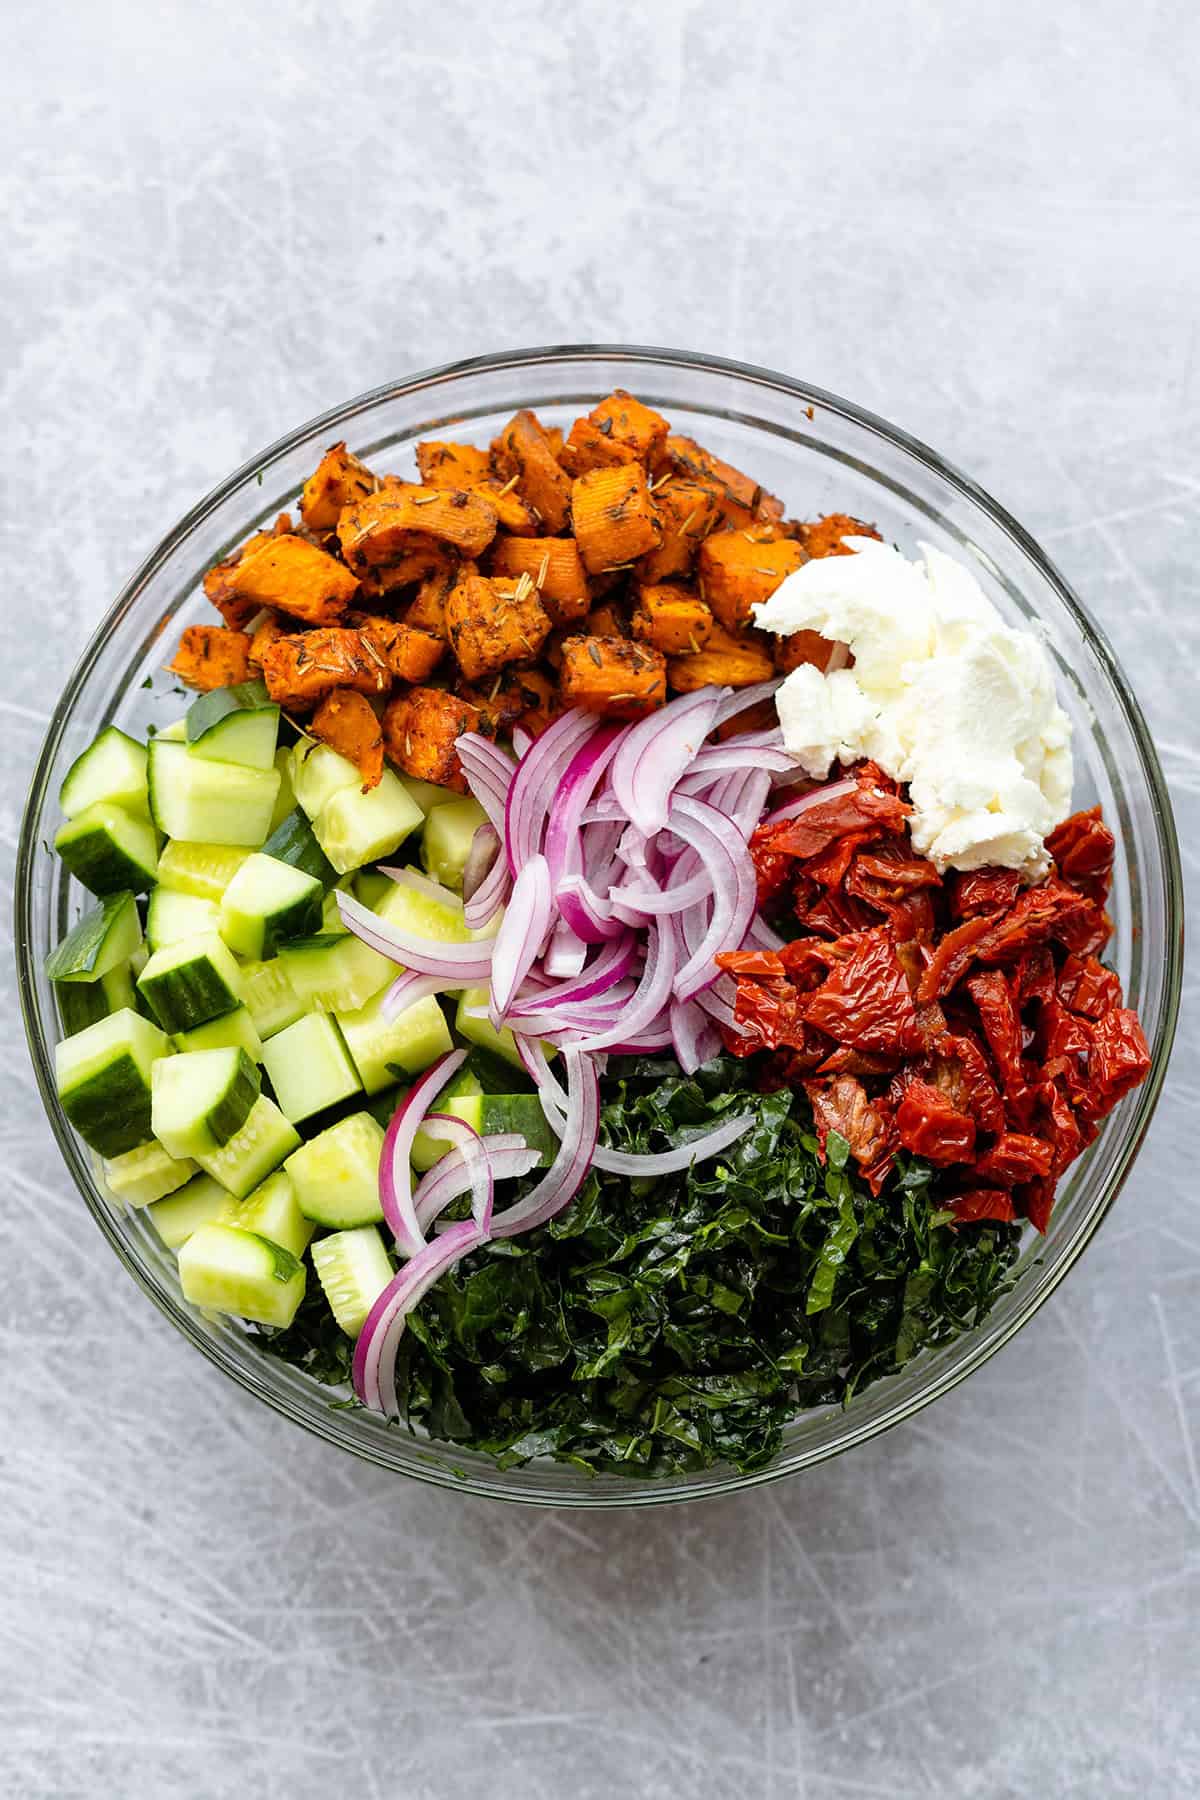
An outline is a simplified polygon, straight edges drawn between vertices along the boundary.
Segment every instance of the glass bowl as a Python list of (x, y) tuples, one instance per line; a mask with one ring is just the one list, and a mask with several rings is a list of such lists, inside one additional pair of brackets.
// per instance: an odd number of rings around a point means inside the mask
[[(71, 1177), (120, 1261), (170, 1321), (215, 1364), (261, 1400), (331, 1443), (401, 1474), (480, 1496), (570, 1506), (644, 1505), (721, 1494), (791, 1474), (874, 1436), (941, 1396), (989, 1359), (1047, 1300), (1098, 1229), (1131, 1169), (1160, 1093), (1173, 1034), (1181, 979), (1183, 905), (1178, 848), (1166, 786), (1143, 716), (1104, 637), (1042, 550), (986, 493), (900, 430), (828, 393), (766, 370), (670, 351), (601, 345), (503, 353), (439, 368), (363, 395), (292, 432), (229, 477), (162, 540), (121, 593), (87, 646), (54, 713), (36, 770), (21, 833), (16, 882), (16, 944), (24, 1018), (41, 1094)], [(365, 1412), (337, 1409), (338, 1394), (262, 1353), (238, 1324), (194, 1311), (181, 1297), (174, 1261), (142, 1214), (117, 1208), (96, 1181), (90, 1154), (69, 1126), (55, 1096), (52, 1049), (59, 1029), (42, 959), (79, 911), (83, 897), (46, 848), (57, 826), (57, 786), (71, 761), (109, 721), (139, 732), (179, 711), (160, 670), (184, 624), (213, 617), (199, 587), (204, 571), (256, 528), (290, 505), (325, 447), (338, 438), (388, 472), (409, 466), (417, 439), (450, 434), (486, 443), (519, 406), (563, 425), (617, 385), (628, 387), (686, 431), (782, 496), (794, 516), (844, 511), (869, 520), (910, 555), (925, 540), (963, 558), (1009, 620), (1034, 624), (1045, 637), (1076, 735), (1077, 806), (1100, 802), (1117, 841), (1112, 955), (1153, 1051), (1148, 1081), (1119, 1106), (1061, 1190), (1047, 1237), (1024, 1243), (1015, 1285), (976, 1332), (922, 1356), (842, 1409), (825, 1407), (798, 1416), (775, 1463), (748, 1476), (723, 1467), (659, 1481), (598, 1475), (546, 1461), (501, 1472), (484, 1456), (423, 1439)]]

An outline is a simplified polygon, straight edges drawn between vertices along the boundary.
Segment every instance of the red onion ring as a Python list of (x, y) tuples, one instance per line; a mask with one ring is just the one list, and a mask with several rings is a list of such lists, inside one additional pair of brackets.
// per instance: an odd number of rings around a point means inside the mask
[(392, 1231), (399, 1251), (405, 1257), (415, 1256), (425, 1244), (425, 1237), (416, 1215), (412, 1194), (410, 1161), (412, 1145), (430, 1103), (466, 1059), (466, 1050), (456, 1050), (446, 1054), (430, 1067), (399, 1104), (385, 1132), (379, 1168), (380, 1201), (385, 1220)]

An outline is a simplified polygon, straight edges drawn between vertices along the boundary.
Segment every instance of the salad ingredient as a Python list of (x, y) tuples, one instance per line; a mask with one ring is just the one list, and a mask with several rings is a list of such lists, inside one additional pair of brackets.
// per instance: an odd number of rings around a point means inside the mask
[(104, 1157), (115, 1157), (144, 1144), (151, 1134), (151, 1071), (155, 1062), (170, 1053), (169, 1040), (158, 1027), (129, 1008), (122, 1008), (55, 1045), (56, 1087), (65, 1114), (86, 1141)]
[(699, 652), (707, 642), (713, 627), (712, 614), (704, 601), (679, 585), (664, 582), (656, 585), (638, 585), (636, 606), (630, 622), (633, 635), (668, 657)]
[(570, 706), (620, 719), (635, 718), (664, 702), (666, 691), (665, 660), (659, 650), (614, 637), (574, 636), (563, 640), (560, 677), (563, 700)]
[(234, 1224), (240, 1229), (254, 1232), (283, 1247), (297, 1257), (302, 1257), (313, 1237), (315, 1226), (300, 1210), (294, 1186), (285, 1170), (276, 1171), (246, 1197), (223, 1222)]
[(242, 1049), (254, 1062), (261, 1063), (263, 1056), (262, 1040), (246, 1005), (242, 1004), (219, 1016), (187, 1031), (175, 1034), (176, 1049), (183, 1051), (224, 1048)]
[(154, 1064), (151, 1077), (152, 1099), (151, 1129), (161, 1145), (176, 1159), (195, 1158), (222, 1147), (242, 1128), (261, 1090), (259, 1067), (239, 1048), (221, 1048), (187, 1052), (161, 1058)]
[(151, 953), (186, 938), (219, 933), (220, 909), (215, 901), (184, 893), (162, 886), (156, 886), (151, 892), (147, 906), (145, 941)]
[(471, 703), (439, 689), (414, 687), (388, 704), (383, 720), (386, 752), (393, 763), (408, 776), (465, 793), (466, 786), (457, 754), (457, 741), (463, 734), (476, 730), (480, 721), (480, 710)]
[(192, 1234), (178, 1251), (179, 1276), (184, 1297), (199, 1307), (231, 1313), (264, 1325), (284, 1328), (292, 1322), (305, 1291), (305, 1268), (291, 1252), (256, 1234), (221, 1223), (205, 1223)]
[(120, 806), (124, 811), (141, 816), (148, 816), (146, 748), (115, 726), (108, 726), (73, 762), (60, 787), (59, 804), (65, 817), (71, 819), (99, 802)]
[(361, 1082), (334, 1018), (324, 1013), (310, 1013), (273, 1035), (264, 1047), (263, 1060), (282, 1113), (294, 1125), (360, 1092)]
[(53, 847), (74, 876), (93, 893), (101, 896), (126, 890), (142, 892), (155, 882), (158, 860), (154, 828), (145, 817), (131, 814), (115, 803), (100, 801), (89, 806), (58, 828)]
[(185, 627), (168, 671), (186, 686), (205, 692), (245, 682), (250, 674), (251, 639), (243, 632), (225, 627), (194, 625)]
[(354, 764), (361, 775), (364, 791), (377, 787), (384, 773), (383, 735), (378, 718), (365, 696), (353, 689), (332, 689), (320, 703), (310, 722), (311, 734)]
[(310, 935), (320, 926), (323, 892), (322, 881), (300, 868), (262, 852), (255, 852), (241, 865), (222, 898), (218, 913), (220, 936), (236, 954), (252, 959), (267, 957), (288, 939)]
[(280, 709), (270, 699), (262, 682), (253, 681), (201, 695), (188, 710), (185, 723), (186, 741), (194, 756), (219, 762), (238, 764), (261, 770), (271, 770), (274, 766)]
[(453, 1047), (443, 1011), (431, 995), (416, 999), (394, 1013), (388, 1008), (384, 993), (379, 993), (359, 1008), (338, 1012), (335, 1018), (366, 1094), (379, 1093), (394, 1082), (397, 1071), (415, 1075)]
[(242, 556), (228, 574), (228, 592), (234, 597), (258, 607), (275, 607), (312, 625), (335, 625), (358, 592), (359, 583), (341, 562), (302, 537), (282, 534), (271, 538), (247, 555)]
[(132, 957), (142, 943), (142, 930), (133, 894), (125, 891), (107, 895), (79, 921), (46, 958), (45, 972), (55, 982), (95, 982)]
[(103, 1162), (103, 1180), (110, 1194), (121, 1204), (139, 1208), (156, 1202), (182, 1188), (196, 1172), (196, 1165), (188, 1158), (175, 1158), (160, 1144), (152, 1141)]
[(662, 531), (642, 463), (633, 460), (607, 467), (594, 468), (576, 477), (571, 486), (571, 519), (576, 542), (585, 567), (591, 576), (623, 567), (662, 543)]
[(293, 987), (282, 959), (244, 963), (241, 968), (243, 1003), (260, 1038), (265, 1040), (300, 1016), (303, 1010), (303, 1003)]
[(230, 1221), (237, 1208), (237, 1201), (209, 1175), (198, 1174), (177, 1191), (149, 1205), (146, 1211), (166, 1249), (178, 1250), (202, 1224)]
[(300, 501), (300, 511), (304, 525), (312, 532), (325, 533), (335, 529), (341, 510), (354, 500), (364, 497), (375, 489), (375, 478), (359, 459), (347, 451), (344, 441), (340, 441), (325, 452), (317, 468), (305, 484)]
[(249, 848), (230, 844), (171, 841), (165, 845), (158, 860), (157, 879), (159, 888), (219, 903), (229, 883), (249, 854)]
[(352, 1340), (358, 1337), (374, 1304), (393, 1278), (393, 1269), (376, 1226), (367, 1225), (323, 1237), (313, 1246), (312, 1263), (331, 1310), (341, 1329)]
[(531, 411), (523, 409), (516, 413), (492, 444), (492, 466), (503, 482), (512, 484), (553, 535), (566, 528), (570, 510), (571, 483), (560, 463), (551, 435)]
[[(349, 568), (367, 576), (382, 567), (402, 565), (408, 556), (424, 561), (430, 548), (443, 543), (462, 557), (475, 557), (490, 543), (497, 526), (497, 509), (480, 490), (433, 488), (401, 481), (389, 481), (374, 493), (352, 503), (340, 515), (336, 533)], [(385, 588), (393, 584), (387, 573), (378, 582)]]
[(797, 571), (807, 559), (804, 550), (796, 540), (758, 541), (757, 534), (735, 532), (716, 535), (702, 544), (698, 559), (699, 591), (718, 622), (730, 633), (741, 632), (753, 623), (753, 607), (768, 600), (787, 576)]
[(216, 762), (192, 753), (190, 745), (160, 737), (154, 739), (149, 750), (148, 781), (151, 813), (156, 827), (178, 841), (258, 848), (267, 839), (281, 778), (277, 768), (257, 769), (228, 762)]
[(331, 627), (278, 636), (263, 650), (262, 675), (270, 696), (286, 709), (307, 710), (333, 689), (346, 688), (371, 696), (386, 693), (393, 681), (386, 662), (369, 635), (350, 627)]
[(238, 964), (218, 934), (205, 934), (168, 944), (150, 957), (137, 980), (138, 991), (165, 1032), (183, 1032), (218, 1016), (241, 1004), (242, 988)]
[(317, 1224), (337, 1230), (378, 1222), (384, 1217), (380, 1201), (380, 1161), (384, 1140), (383, 1130), (369, 1113), (361, 1111), (346, 1116), (291, 1152), (284, 1167), (291, 1178), (302, 1213)]
[(761, 684), (775, 676), (774, 665), (761, 637), (750, 633), (731, 634), (714, 621), (702, 648), (698, 652), (672, 658), (668, 666), (668, 681), (674, 691), (684, 693), (714, 685), (742, 688)]
[(876, 540), (854, 537), (847, 541), (853, 555), (809, 561), (754, 610), (757, 624), (780, 633), (807, 630), (849, 646), (854, 666), (825, 673), (808, 663), (791, 672), (776, 698), (785, 744), (812, 777), (824, 778), (832, 763), (870, 759), (910, 789), (912, 846), (938, 868), (1012, 867), (1037, 880), (1050, 866), (1044, 840), (1069, 810), (1072, 773), (1069, 721), (1057, 702), (1048, 657), (1036, 634), (1007, 626), (965, 566), (927, 545), (920, 565)]
[(378, 783), (365, 789), (357, 784), (339, 789), (327, 799), (312, 822), (314, 835), (333, 869), (341, 875), (393, 853), (413, 830), (422, 823), (423, 814), (393, 771), (385, 768)]
[(299, 1135), (268, 1096), (260, 1093), (240, 1130), (220, 1148), (195, 1156), (201, 1168), (237, 1199), (243, 1199), (262, 1183), (300, 1143)]

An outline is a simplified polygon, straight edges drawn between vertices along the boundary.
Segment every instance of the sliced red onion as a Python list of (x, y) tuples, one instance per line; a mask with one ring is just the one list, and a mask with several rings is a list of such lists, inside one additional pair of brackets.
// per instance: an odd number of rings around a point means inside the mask
[(533, 735), (517, 724), (512, 731), (511, 737), (515, 755), (519, 759), (525, 756), (535, 740)]
[(521, 757), (508, 792), (503, 833), (510, 870), (515, 877), (533, 854), (540, 850), (547, 817), (563, 777), (579, 749), (600, 728), (596, 717), (572, 710), (553, 722)]
[(501, 852), (496, 857), (486, 876), (464, 905), (464, 917), (467, 927), (473, 931), (483, 930), (507, 901), (511, 893), (512, 879), (505, 856)]
[(398, 976), (384, 994), (381, 1010), (385, 1019), (392, 1020), (422, 999), (455, 990), (459, 984), (457, 977), (451, 979), (426, 975), (418, 971), (406, 970)]
[(571, 874), (563, 878), (558, 885), (554, 897), (561, 915), (573, 933), (587, 944), (596, 944), (621, 934), (625, 928), (622, 922), (613, 916), (610, 901), (595, 892), (583, 874)]
[(546, 828), (544, 851), (553, 883), (556, 888), (563, 875), (583, 868), (580, 837), (582, 815), (615, 755), (628, 727), (609, 725), (596, 730), (573, 757), (560, 782)]
[(796, 760), (789, 752), (777, 747), (754, 747), (745, 745), (739, 738), (725, 744), (717, 745), (703, 751), (696, 757), (686, 777), (689, 791), (699, 791), (707, 781), (720, 775), (746, 768), (764, 769), (777, 773), (792, 772), (796, 767)]
[(497, 1029), (505, 1016), (514, 996), (541, 951), (552, 922), (553, 906), (549, 869), (546, 858), (538, 852), (523, 864), (514, 882), (511, 902), (492, 947), (490, 1016)]
[(818, 787), (772, 812), (761, 822), (768, 827), (797, 818), (815, 806), (830, 800), (835, 800), (857, 791), (858, 784), (856, 780), (849, 778), (832, 784)]
[(476, 733), (468, 733), (457, 738), (456, 749), (468, 785), (473, 795), (486, 812), (492, 825), (502, 837), (507, 794), (515, 769), (512, 759), (490, 740)]
[[(461, 1192), (469, 1191), (472, 1196), (472, 1216), (477, 1226), (490, 1214), (494, 1203), (494, 1173), (491, 1158), (479, 1135), (470, 1124), (455, 1115), (433, 1111), (425, 1113), (421, 1129), (437, 1126), (435, 1137), (448, 1141), (453, 1147), (457, 1168), (465, 1184)], [(424, 1231), (426, 1224), (418, 1209), (418, 1193), (413, 1195), (413, 1212), (420, 1229)]]
[[(420, 1227), (426, 1232), (447, 1206), (467, 1192), (473, 1195), (472, 1215), (478, 1224), (483, 1219), (486, 1200), (486, 1179), (481, 1185), (479, 1169), (485, 1164), (491, 1180), (517, 1179), (529, 1173), (539, 1162), (539, 1151), (530, 1149), (520, 1133), (491, 1134), (481, 1139), (461, 1120), (449, 1115), (427, 1114), (423, 1126), (424, 1131), (436, 1124), (435, 1136), (455, 1145), (423, 1177), (414, 1193), (414, 1207)], [(472, 1132), (474, 1144), (464, 1137), (464, 1132)]]
[[(668, 1004), (676, 974), (676, 952), (673, 934), (651, 923), (647, 930), (645, 964), (636, 994), (623, 1011), (620, 1022), (584, 1040), (580, 1048), (592, 1052), (637, 1038), (647, 1027), (655, 1023)], [(693, 802), (682, 802), (685, 806), (698, 804)]]
[[(713, 959), (720, 951), (739, 949), (757, 906), (757, 880), (743, 832), (711, 806), (693, 798), (677, 795), (672, 807), (671, 828), (686, 837), (712, 872), (713, 902), (707, 929), (674, 980), (674, 997), (684, 1001), (714, 981), (718, 973)], [(679, 916), (685, 922), (694, 915), (694, 908)]]
[(609, 898), (613, 913), (635, 926), (645, 923), (648, 918), (681, 912), (712, 895), (712, 878), (706, 870), (665, 889), (621, 884), (612, 891)]
[(731, 976), (722, 973), (714, 983), (698, 991), (693, 997), (693, 1001), (718, 1024), (722, 1024), (730, 1028), (736, 1028), (733, 1002), (736, 995), (736, 984)]
[(515, 1001), (508, 1010), (509, 1018), (516, 1018), (534, 1012), (546, 1011), (603, 995), (628, 975), (641, 948), (633, 932), (625, 932), (622, 937), (608, 942), (592, 962), (575, 979), (545, 987), (533, 995)]
[(372, 1307), (356, 1344), (352, 1371), (354, 1390), (364, 1405), (388, 1417), (398, 1417), (395, 1369), (397, 1350), (409, 1314), (438, 1279), (459, 1260), (486, 1240), (487, 1231), (472, 1218), (455, 1224), (430, 1243), (423, 1246), (385, 1288)]
[(479, 826), (474, 834), (463, 872), (463, 896), (464, 904), (470, 901), (483, 884), (489, 873), (494, 867), (501, 850), (501, 839), (499, 831), (489, 822)]
[(719, 1033), (701, 1008), (693, 1001), (672, 1000), (669, 1016), (672, 1043), (677, 1059), (685, 1074), (691, 1075), (715, 1054), (720, 1047)]
[(563, 1056), (567, 1079), (567, 1103), (559, 1150), (549, 1170), (528, 1195), (498, 1215), (491, 1221), (491, 1235), (496, 1239), (510, 1237), (542, 1225), (568, 1205), (586, 1178), (598, 1140), (600, 1111), (599, 1080), (593, 1060), (570, 1049)]
[(629, 729), (612, 764), (611, 789), (634, 825), (650, 836), (666, 825), (669, 802), (676, 783), (690, 765), (715, 722), (726, 691), (718, 688), (702, 688), (645, 717)]
[(646, 1028), (635, 1038), (610, 1045), (609, 1054), (623, 1056), (643, 1055), (664, 1049), (673, 1042), (668, 1013), (664, 1011), (654, 1023)]
[(492, 941), (480, 943), (457, 943), (434, 940), (398, 929), (372, 912), (344, 890), (336, 890), (339, 913), (347, 928), (380, 954), (419, 972), (455, 982), (461, 987), (484, 984), (491, 978)]
[(782, 684), (783, 677), (778, 677), (736, 691), (720, 703), (714, 723), (714, 728), (725, 723), (731, 718), (772, 696)]
[(461, 898), (450, 889), (410, 866), (397, 866), (379, 865), (379, 872), (388, 877), (398, 886), (411, 890), (432, 903), (456, 915), (461, 915), (463, 906)]
[(428, 1069), (400, 1103), (386, 1130), (380, 1161), (380, 1200), (384, 1218), (394, 1235), (399, 1252), (406, 1257), (416, 1256), (426, 1241), (417, 1218), (412, 1197), (410, 1158), (412, 1145), (430, 1103), (466, 1059), (466, 1050), (456, 1050), (446, 1054)]
[[(753, 1124), (754, 1113), (744, 1113), (725, 1121), (711, 1131), (671, 1151), (654, 1154), (641, 1154), (619, 1151), (597, 1143), (592, 1156), (592, 1166), (608, 1172), (636, 1177), (674, 1173), (717, 1155), (740, 1139)], [(536, 1085), (545, 1116), (557, 1136), (565, 1137), (567, 1099), (542, 1056), (539, 1064), (537, 1052), (526, 1057), (526, 1065)]]
[(554, 928), (549, 945), (543, 959), (543, 968), (546, 974), (557, 979), (572, 977), (579, 974), (585, 965), (588, 947), (571, 929), (564, 919), (560, 918)]

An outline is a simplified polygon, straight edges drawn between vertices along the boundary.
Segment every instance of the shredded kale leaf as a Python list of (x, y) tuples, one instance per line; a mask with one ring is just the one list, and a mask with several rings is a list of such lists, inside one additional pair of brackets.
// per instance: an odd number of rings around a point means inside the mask
[[(566, 1213), (536, 1234), (486, 1246), (445, 1275), (415, 1311), (400, 1345), (398, 1388), (404, 1417), (436, 1438), (486, 1452), (507, 1467), (544, 1455), (597, 1471), (661, 1476), (726, 1462), (743, 1472), (761, 1468), (777, 1454), (786, 1424), (805, 1408), (844, 1402), (918, 1353), (975, 1327), (1011, 1284), (1020, 1230), (992, 1222), (954, 1226), (938, 1207), (936, 1171), (906, 1157), (877, 1198), (855, 1174), (844, 1141), (831, 1135), (822, 1165), (803, 1095), (755, 1092), (747, 1063), (722, 1055), (689, 1080), (672, 1061), (612, 1059), (604, 1083), (603, 1135), (613, 1147), (644, 1153), (678, 1147), (749, 1107), (755, 1125), (732, 1149), (688, 1172), (638, 1181), (594, 1171)], [(320, 1295), (265, 1346), (326, 1382), (344, 1381), (351, 1350), (319, 1307)]]

